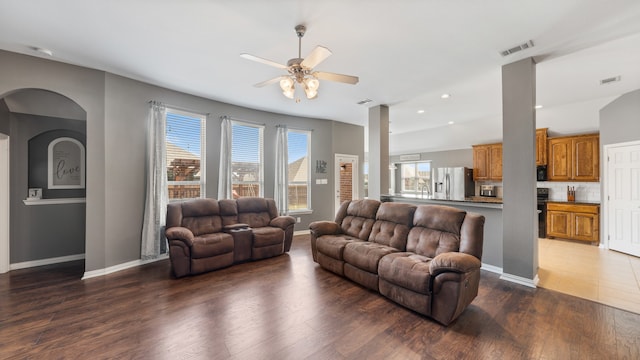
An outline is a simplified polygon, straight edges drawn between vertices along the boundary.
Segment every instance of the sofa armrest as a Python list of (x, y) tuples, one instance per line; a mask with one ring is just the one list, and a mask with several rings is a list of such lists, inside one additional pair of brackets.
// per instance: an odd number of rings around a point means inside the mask
[(481, 263), (479, 259), (474, 256), (468, 254), (456, 252), (448, 252), (446, 253), (442, 253), (433, 258), (430, 264), (430, 273), (434, 276), (446, 272), (466, 273), (480, 269)]
[(342, 233), (342, 230), (338, 224), (334, 222), (330, 221), (316, 221), (311, 223), (310, 223), (309, 227), (312, 233), (313, 233), (318, 237), (324, 235), (336, 235)]
[(290, 216), (277, 216), (271, 220), (269, 225), (272, 226), (280, 228), (284, 230), (288, 227), (295, 224), (296, 221), (294, 217)]
[(193, 245), (194, 235), (190, 229), (183, 227), (171, 227), (165, 230), (165, 234), (168, 240), (180, 240), (186, 244), (190, 247)]

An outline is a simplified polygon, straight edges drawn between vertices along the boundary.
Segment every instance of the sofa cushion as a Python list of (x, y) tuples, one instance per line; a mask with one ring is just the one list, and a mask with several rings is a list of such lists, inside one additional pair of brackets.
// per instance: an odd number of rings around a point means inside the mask
[(375, 222), (368, 240), (380, 244), (393, 247), (400, 251), (405, 251), (408, 233), (413, 221), (414, 213), (416, 209), (415, 205), (400, 203), (392, 203), (390, 202), (381, 204), (377, 212)]
[(220, 217), (220, 208), (217, 200), (213, 199), (194, 199), (182, 202), (169, 204), (167, 208), (166, 224), (167, 228), (180, 226), (190, 229), (195, 236), (209, 233), (222, 231), (222, 221)]
[(339, 221), (342, 230), (344, 234), (364, 240), (368, 239), (375, 221), (376, 213), (380, 204), (378, 201), (366, 199), (364, 200), (354, 200), (349, 203), (344, 218)]
[(363, 241), (359, 239), (350, 236), (328, 235), (319, 237), (316, 241), (316, 246), (318, 252), (323, 254), (334, 259), (343, 260), (343, 253), (345, 246), (349, 243), (356, 241)]
[(285, 233), (282, 229), (274, 227), (262, 227), (260, 228), (252, 228), (253, 236), (253, 248), (262, 247), (272, 245), (283, 244), (284, 240)]
[(250, 197), (246, 197), (237, 199), (238, 222), (248, 224), (250, 227), (255, 228), (269, 226), (271, 219), (277, 216), (277, 212), (274, 201), (270, 199)]
[(234, 249), (233, 237), (229, 234), (225, 233), (214, 233), (210, 234), (206, 234), (195, 237), (191, 251), (191, 258), (205, 258), (227, 253), (232, 253)]
[(421, 294), (430, 294), (431, 280), (430, 266), (431, 258), (419, 255), (409, 252), (399, 252), (385, 256), (380, 260), (378, 272), (379, 277), (390, 283)]
[(398, 251), (397, 249), (384, 245), (371, 242), (352, 242), (347, 244), (346, 245), (344, 251), (344, 258), (345, 262), (365, 271), (376, 274), (378, 273), (378, 264), (380, 259), (384, 256)]
[(455, 252), (459, 251), (460, 243), (460, 230), (463, 222), (466, 215), (465, 211), (446, 206), (436, 205), (422, 205), (417, 207), (413, 220), (414, 226), (409, 233), (406, 250), (414, 253), (432, 258), (441, 253), (448, 252)]

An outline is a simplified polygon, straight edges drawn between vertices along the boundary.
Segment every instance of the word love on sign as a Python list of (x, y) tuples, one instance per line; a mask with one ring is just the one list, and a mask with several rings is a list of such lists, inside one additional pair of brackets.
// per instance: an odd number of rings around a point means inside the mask
[(48, 185), (49, 189), (76, 189), (85, 188), (85, 149), (82, 143), (75, 139), (67, 137), (63, 137), (52, 140), (48, 147)]

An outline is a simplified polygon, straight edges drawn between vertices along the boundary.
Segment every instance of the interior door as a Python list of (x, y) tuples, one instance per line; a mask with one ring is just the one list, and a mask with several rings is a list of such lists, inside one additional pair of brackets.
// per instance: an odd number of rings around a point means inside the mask
[(354, 155), (335, 154), (335, 168), (334, 172), (335, 176), (334, 189), (335, 187), (335, 205), (334, 209), (336, 213), (342, 202), (359, 198), (359, 189), (358, 185), (359, 173), (358, 156)]
[(606, 191), (605, 195), (606, 217), (608, 245), (610, 249), (636, 256), (640, 256), (640, 142), (629, 143), (605, 147), (607, 162), (605, 173)]

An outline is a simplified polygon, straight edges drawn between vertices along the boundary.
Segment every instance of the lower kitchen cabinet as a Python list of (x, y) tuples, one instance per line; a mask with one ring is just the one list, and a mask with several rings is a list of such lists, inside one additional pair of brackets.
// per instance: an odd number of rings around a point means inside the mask
[(551, 202), (547, 204), (547, 237), (552, 238), (558, 238), (591, 242), (599, 242), (599, 205), (593, 204), (583, 204), (555, 203)]

